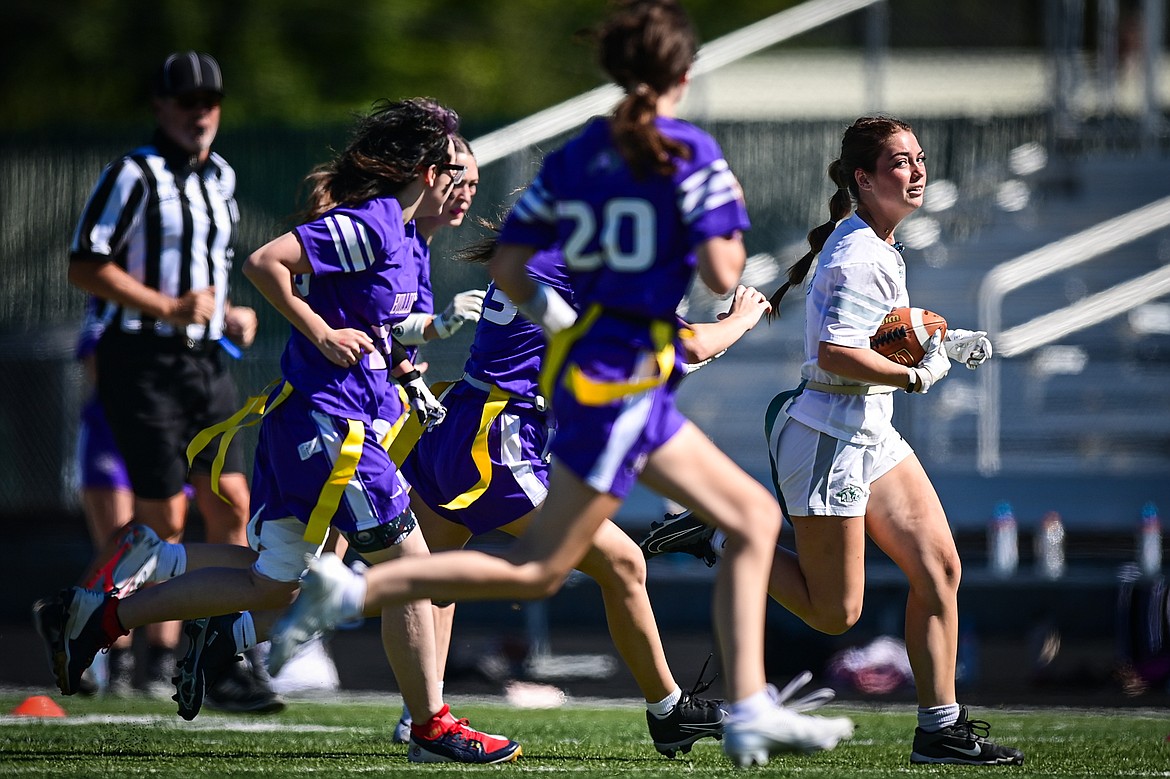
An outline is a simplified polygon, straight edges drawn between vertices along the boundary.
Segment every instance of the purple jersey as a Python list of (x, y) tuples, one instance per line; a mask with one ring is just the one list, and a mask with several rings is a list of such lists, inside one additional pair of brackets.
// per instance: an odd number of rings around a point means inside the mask
[[(415, 265), (418, 270), (418, 286), (417, 297), (410, 314), (434, 315), (434, 299), (430, 276), (430, 250), (428, 242), (417, 230), (416, 222), (412, 221), (407, 226), (407, 232)], [(419, 345), (406, 345), (407, 356), (411, 362), (417, 362), (420, 349)]]
[(412, 244), (412, 250), (418, 270), (418, 289), (417, 298), (410, 313), (435, 314), (433, 290), (430, 275), (430, 259), (431, 255), (428, 242), (415, 228), (413, 220), (408, 226), (408, 230), (414, 229)]
[[(477, 326), (469, 357), (463, 370), (472, 378), (522, 397), (534, 397), (538, 392), (538, 381), (546, 344), (541, 328), (518, 313), (517, 307), (492, 283), (486, 293), (481, 320)], [(554, 288), (569, 302), (573, 300), (563, 259), (559, 251), (542, 251), (533, 256), (528, 265), (528, 273), (538, 281)]]
[(350, 369), (333, 364), (295, 327), (281, 360), (282, 375), (316, 407), (328, 413), (369, 423), (387, 413), (384, 403), (398, 403), (398, 393), (387, 391), (392, 381), (387, 367), (391, 326), (408, 316), (417, 299), (419, 274), (401, 209), (395, 198), (377, 198), (353, 207), (342, 205), (311, 222), (294, 228), (314, 272), (297, 278), (298, 291), (315, 312), (335, 329), (348, 328), (360, 330), (373, 337), (376, 350)]
[(596, 490), (625, 498), (651, 454), (668, 441), (686, 423), (672, 401), (677, 372), (657, 367), (676, 328), (675, 309), (690, 284), (696, 265), (695, 248), (708, 239), (731, 235), (749, 226), (741, 190), (715, 142), (708, 134), (679, 119), (657, 117), (658, 130), (689, 147), (692, 158), (676, 160), (677, 170), (670, 175), (635, 176), (613, 144), (607, 119), (595, 120), (560, 150), (547, 156), (541, 171), (510, 212), (501, 233), (499, 242), (544, 248), (556, 245), (563, 251), (576, 306), (583, 311), (587, 330), (562, 334), (573, 339), (553, 385), (552, 405), (559, 424), (551, 450), (570, 470)]
[(584, 311), (595, 302), (610, 310), (641, 319), (674, 321), (674, 310), (689, 286), (696, 263), (694, 248), (709, 238), (727, 236), (750, 227), (741, 189), (714, 139), (696, 127), (679, 119), (659, 117), (655, 120), (659, 131), (691, 148), (690, 160), (677, 160), (678, 169), (671, 176), (653, 175), (636, 178), (612, 143), (608, 120), (596, 119), (561, 149), (548, 155), (540, 173), (508, 214), (499, 242), (547, 248), (555, 244), (563, 248), (577, 307)]

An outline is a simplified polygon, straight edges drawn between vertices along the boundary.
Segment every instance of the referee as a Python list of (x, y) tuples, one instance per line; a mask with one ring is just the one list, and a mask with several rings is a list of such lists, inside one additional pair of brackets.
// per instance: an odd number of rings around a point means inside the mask
[[(199, 431), (230, 416), (238, 407), (237, 389), (226, 368), (222, 337), (246, 348), (254, 338), (257, 319), (252, 308), (232, 306), (227, 299), (237, 217), (234, 170), (211, 147), (220, 124), (223, 81), (219, 63), (208, 54), (189, 51), (167, 56), (153, 82), (154, 137), (106, 167), (86, 204), (71, 243), (69, 282), (102, 300), (100, 315), (106, 325), (96, 350), (98, 396), (125, 462), (135, 497), (135, 519), (151, 527), (162, 539), (180, 542), (188, 509), (186, 483), (192, 484), (209, 542), (246, 545), (249, 494), (239, 443), (232, 443), (219, 484), (226, 503), (211, 490), (210, 469), (214, 447), (188, 472), (184, 448)], [(208, 704), (234, 710), (270, 710), (280, 706), (264, 678), (242, 672), (208, 690)], [(169, 696), (180, 624), (148, 626), (150, 687)]]

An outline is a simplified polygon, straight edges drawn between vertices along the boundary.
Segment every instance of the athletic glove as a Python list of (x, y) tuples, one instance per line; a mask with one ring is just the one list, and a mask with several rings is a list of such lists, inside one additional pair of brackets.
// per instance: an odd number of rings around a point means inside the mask
[(440, 339), (445, 339), (451, 336), (467, 322), (477, 322), (481, 317), (484, 298), (486, 290), (468, 290), (456, 294), (443, 312), (433, 318), (432, 323)]
[(925, 354), (921, 361), (914, 367), (910, 368), (910, 377), (906, 392), (926, 394), (934, 383), (946, 376), (950, 368), (950, 360), (942, 347), (942, 333), (936, 331), (927, 342)]
[(405, 391), (412, 408), (417, 415), (421, 424), (428, 430), (439, 424), (445, 419), (446, 409), (433, 394), (422, 379), (420, 372), (416, 369), (405, 374), (398, 379)]
[(961, 329), (949, 329), (946, 334), (944, 341), (944, 348), (948, 357), (953, 360), (965, 364), (969, 370), (973, 370), (993, 355), (992, 345), (985, 331), (973, 331)]
[(536, 292), (531, 299), (518, 307), (521, 313), (531, 321), (541, 326), (547, 335), (553, 335), (573, 325), (577, 318), (577, 313), (570, 304), (553, 289), (545, 284), (536, 283)]
[(836, 696), (833, 689), (825, 687), (816, 689), (798, 698), (792, 699), (796, 692), (807, 685), (813, 678), (812, 673), (806, 670), (792, 679), (782, 690), (777, 691), (774, 686), (769, 685), (769, 691), (776, 705), (781, 706), (793, 711), (804, 712), (815, 710), (832, 700)]

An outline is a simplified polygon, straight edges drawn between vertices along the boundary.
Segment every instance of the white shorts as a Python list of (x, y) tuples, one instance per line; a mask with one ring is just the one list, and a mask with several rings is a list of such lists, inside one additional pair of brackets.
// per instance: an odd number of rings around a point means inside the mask
[(298, 582), (307, 571), (305, 556), (309, 553), (315, 557), (320, 556), (325, 543), (315, 544), (304, 540), (305, 524), (296, 518), (268, 519), (261, 524), (259, 536), (255, 535), (255, 517), (248, 524), (247, 532), (249, 545), (260, 554), (253, 566), (254, 572), (269, 579), (286, 582)]
[(771, 454), (778, 496), (787, 516), (828, 516), (847, 517), (864, 516), (870, 492), (870, 485), (914, 451), (895, 429), (879, 442), (871, 445), (860, 445), (838, 439), (788, 417), (775, 441)]

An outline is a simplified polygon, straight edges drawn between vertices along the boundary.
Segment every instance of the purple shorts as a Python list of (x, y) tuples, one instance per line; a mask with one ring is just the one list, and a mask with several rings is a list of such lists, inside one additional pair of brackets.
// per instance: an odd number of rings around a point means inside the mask
[(131, 486), (124, 461), (118, 450), (99, 399), (95, 392), (84, 403), (81, 410), (77, 453), (80, 484), (83, 489), (131, 490)]
[(558, 430), (551, 450), (558, 461), (596, 490), (624, 500), (643, 470), (650, 454), (670, 440), (687, 421), (674, 403), (674, 388), (668, 384), (627, 396), (612, 404), (601, 406), (585, 406), (559, 382), (553, 400)]
[[(423, 435), (403, 466), (402, 473), (418, 497), (440, 516), (464, 526), (475, 535), (498, 528), (522, 517), (541, 505), (547, 495), (548, 479), (547, 445), (550, 437), (547, 414), (538, 411), (527, 400), (510, 400), (489, 427), (486, 439), (477, 440), (487, 393), (460, 380), (442, 398), (448, 412), (443, 422)], [(448, 508), (443, 505), (459, 498), (478, 484), (481, 478), (474, 459), (476, 449), (482, 461), (491, 463), (488, 487), (465, 507)]]
[[(295, 391), (262, 421), (255, 457), (251, 493), (251, 512), (261, 524), (266, 519), (295, 517), (307, 523), (336, 462), (349, 429), (348, 420), (315, 409), (302, 394)], [(346, 534), (372, 530), (395, 522), (410, 505), (407, 490), (394, 464), (379, 443), (372, 425), (366, 423), (361, 451), (356, 470), (345, 489), (331, 524)]]

